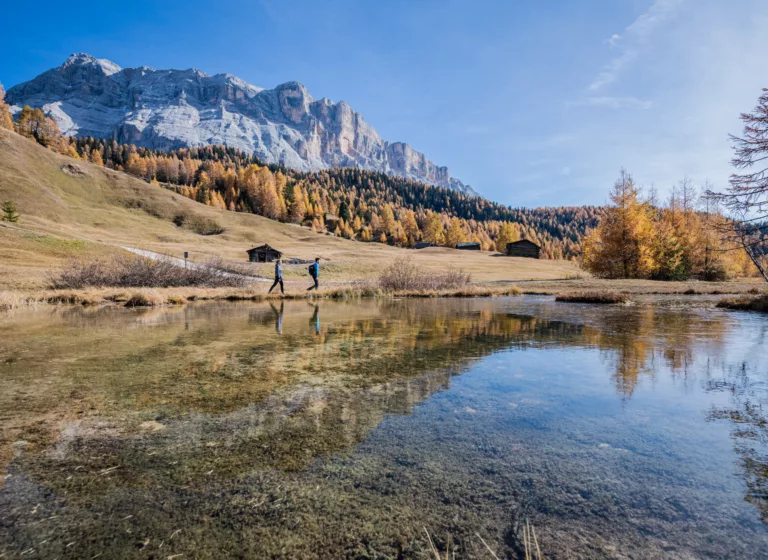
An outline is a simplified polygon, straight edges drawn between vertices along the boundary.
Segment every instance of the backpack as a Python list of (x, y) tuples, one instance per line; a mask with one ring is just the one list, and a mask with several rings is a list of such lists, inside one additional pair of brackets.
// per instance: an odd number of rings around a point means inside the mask
[(308, 271), (310, 275), (310, 276), (314, 277), (316, 273), (315, 272), (315, 265), (313, 264), (308, 267)]

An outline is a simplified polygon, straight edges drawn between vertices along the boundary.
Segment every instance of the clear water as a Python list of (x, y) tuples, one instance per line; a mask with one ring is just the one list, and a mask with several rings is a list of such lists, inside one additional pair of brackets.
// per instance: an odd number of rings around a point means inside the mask
[(427, 531), (441, 551), (449, 547), (457, 558), (492, 558), (481, 537), (499, 558), (522, 558), (521, 523), (533, 524), (545, 558), (768, 558), (768, 317), (695, 308), (614, 307), (561, 304), (546, 298), (527, 297), (489, 300), (415, 300), (359, 303), (209, 304), (151, 310), (50, 308), (0, 317), (0, 463), (4, 476), (0, 490), (0, 558), (428, 558)]

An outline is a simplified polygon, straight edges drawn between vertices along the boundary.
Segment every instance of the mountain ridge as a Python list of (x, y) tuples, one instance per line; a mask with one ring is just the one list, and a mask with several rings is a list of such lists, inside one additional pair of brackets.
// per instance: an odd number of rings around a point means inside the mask
[(71, 55), (62, 65), (7, 90), (6, 99), (16, 112), (24, 105), (41, 108), (56, 120), (65, 135), (107, 138), (161, 150), (221, 144), (252, 153), (269, 163), (278, 163), (302, 171), (314, 171), (337, 167), (357, 167), (404, 177), (455, 190), (471, 196), (479, 196), (470, 186), (451, 176), (447, 167), (437, 165), (406, 143), (384, 141), (370, 124), (344, 100), (334, 103), (328, 98), (315, 99), (301, 82), (290, 81), (265, 90), (230, 74), (208, 74), (198, 69), (176, 70), (156, 70), (150, 67), (124, 68), (106, 59), (98, 59), (84, 52)]

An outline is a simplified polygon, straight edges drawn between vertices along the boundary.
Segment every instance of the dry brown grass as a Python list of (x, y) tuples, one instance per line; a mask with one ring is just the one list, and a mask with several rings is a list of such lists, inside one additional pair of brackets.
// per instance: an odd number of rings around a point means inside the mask
[(561, 294), (556, 297), (556, 301), (561, 302), (600, 304), (624, 304), (630, 301), (627, 295), (619, 292), (602, 291), (598, 292), (594, 291), (592, 292), (578, 292)]
[(397, 259), (379, 275), (378, 285), (384, 290), (390, 292), (401, 292), (405, 291), (416, 292), (431, 292), (443, 290), (458, 290), (463, 289), (470, 285), (472, 280), (472, 275), (460, 269), (450, 267), (439, 273), (426, 269), (415, 264), (410, 256), (405, 256)]
[(717, 307), (726, 309), (746, 311), (752, 311), (768, 313), (768, 295), (764, 295), (759, 297), (754, 297), (744, 296), (737, 298), (731, 298), (722, 300), (717, 303)]
[(625, 293), (631, 297), (637, 295), (726, 295), (731, 294), (762, 293), (765, 288), (765, 284), (757, 279), (742, 279), (725, 282), (702, 282), (698, 281), (684, 282), (661, 281), (633, 279), (623, 280), (611, 280), (591, 278), (566, 280), (545, 280), (520, 283), (520, 287), (528, 294), (551, 295), (558, 295), (581, 292), (600, 292), (604, 291)]
[(20, 292), (10, 291), (0, 291), (0, 311), (8, 311), (28, 306), (37, 303), (34, 299)]
[(100, 296), (99, 294), (89, 290), (65, 290), (55, 292), (37, 299), (37, 301), (44, 303), (57, 304), (84, 305), (96, 305), (104, 303), (108, 301), (117, 301), (116, 299), (108, 300)]
[(154, 291), (144, 291), (142, 292), (136, 292), (130, 295), (125, 303), (125, 307), (149, 307), (162, 305), (167, 302), (170, 298), (166, 298)]
[(525, 560), (544, 560), (541, 552), (536, 534), (535, 529), (526, 518), (525, 525), (522, 527), (523, 531), (523, 541), (525, 557)]
[[(534, 527), (526, 520), (522, 528), (522, 536), (523, 552), (525, 560), (544, 560), (544, 556), (542, 555)], [(435, 560), (449, 560), (456, 557), (455, 545), (451, 555), (451, 539), (446, 545), (445, 553), (443, 556), (439, 550), (426, 527), (424, 529), (429, 547), (430, 555)], [(475, 534), (490, 556), (495, 560), (499, 560), (499, 558), (492, 548), (487, 543), (479, 533)]]
[(256, 302), (274, 300), (347, 300), (381, 298), (432, 298), (449, 297), (468, 298), (514, 296), (522, 294), (522, 290), (515, 286), (493, 287), (470, 286), (458, 290), (385, 292), (370, 282), (355, 282), (310, 292), (306, 292), (302, 284), (298, 290), (289, 289), (285, 295), (266, 292), (268, 285), (261, 283), (238, 288), (177, 287), (165, 288), (137, 288), (128, 292), (122, 289), (102, 287), (62, 290), (43, 290), (34, 292), (12, 291), (0, 292), (0, 311), (42, 304), (85, 305), (124, 305), (133, 306), (146, 305), (145, 300), (152, 305), (182, 305), (189, 302), (202, 301), (252, 301)]
[(518, 286), (494, 287), (485, 287), (472, 285), (465, 288), (455, 289), (421, 291), (423, 290), (406, 290), (391, 292), (387, 293), (393, 297), (406, 298), (438, 298), (443, 297), (466, 298), (492, 297), (511, 296), (518, 296), (524, 293)]
[(77, 260), (71, 262), (64, 268), (52, 274), (50, 284), (53, 289), (79, 289), (91, 287), (169, 287), (192, 286), (215, 287), (244, 287), (248, 281), (247, 277), (221, 269), (221, 259), (214, 259), (203, 264), (187, 267), (180, 267), (176, 261), (162, 256), (154, 259), (132, 254), (119, 254), (108, 260), (95, 260), (91, 261)]

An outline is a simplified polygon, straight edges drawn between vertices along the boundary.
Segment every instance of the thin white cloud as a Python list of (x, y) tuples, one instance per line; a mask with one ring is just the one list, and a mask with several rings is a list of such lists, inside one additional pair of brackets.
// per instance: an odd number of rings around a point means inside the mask
[(613, 109), (649, 109), (652, 105), (651, 101), (639, 99), (635, 97), (620, 97), (601, 96), (597, 97), (590, 97), (580, 101), (568, 102), (567, 106), (582, 106), (601, 107)]
[(638, 53), (636, 49), (628, 49), (619, 56), (611, 60), (601, 71), (595, 79), (589, 86), (589, 91), (596, 91), (616, 80), (621, 70), (635, 59), (637, 58)]
[(606, 65), (588, 87), (589, 91), (596, 91), (616, 80), (623, 69), (638, 57), (644, 44), (655, 30), (671, 19), (686, 0), (654, 0), (648, 11), (637, 18), (633, 23), (628, 26), (622, 35), (613, 34), (607, 41), (611, 47), (620, 47), (623, 51)]
[(570, 133), (559, 133), (548, 136), (528, 141), (520, 148), (534, 151), (541, 150), (545, 150), (553, 148), (572, 144), (578, 140), (578, 136)]

